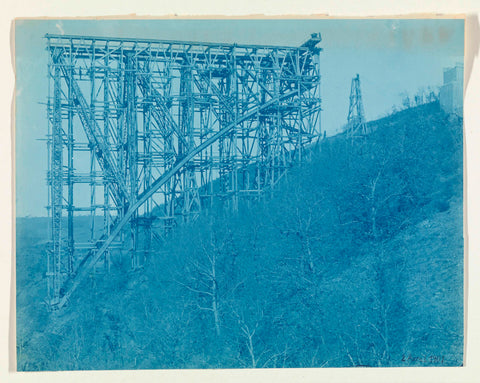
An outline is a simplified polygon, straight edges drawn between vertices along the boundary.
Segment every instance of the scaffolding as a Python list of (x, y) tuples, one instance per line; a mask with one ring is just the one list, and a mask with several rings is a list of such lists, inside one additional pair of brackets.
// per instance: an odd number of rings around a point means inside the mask
[[(153, 236), (162, 236), (179, 222), (191, 220), (216, 201), (224, 201), (235, 209), (240, 198), (252, 198), (273, 187), (292, 164), (303, 161), (309, 146), (321, 136), (320, 117), (320, 34), (316, 33), (300, 47), (248, 45), (62, 35), (45, 35), (49, 54), (48, 72), (49, 82), (48, 97), (49, 201), (48, 208), (51, 219), (51, 244), (48, 251), (48, 303), (53, 309), (62, 307), (83, 278), (94, 269), (108, 269), (112, 252), (129, 250), (133, 269), (141, 268), (145, 263)], [(88, 234), (80, 224), (82, 220), (88, 223)]]

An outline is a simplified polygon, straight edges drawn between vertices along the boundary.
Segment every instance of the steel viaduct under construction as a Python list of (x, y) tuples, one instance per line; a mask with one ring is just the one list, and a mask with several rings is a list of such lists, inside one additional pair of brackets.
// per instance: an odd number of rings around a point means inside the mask
[[(51, 309), (61, 308), (86, 276), (100, 265), (107, 268), (113, 250), (129, 244), (133, 268), (142, 267), (153, 236), (163, 236), (178, 222), (191, 220), (218, 200), (235, 208), (241, 198), (252, 199), (272, 188), (292, 165), (304, 161), (312, 145), (321, 137), (320, 114), (320, 33), (314, 33), (302, 46), (268, 46), (83, 36), (45, 35), (49, 57), (48, 135), (49, 165), (47, 179), (49, 190), (48, 212), (51, 219), (50, 244), (48, 250), (48, 302)], [(77, 218), (89, 216), (90, 231), (87, 239), (81, 239), (76, 232)]]

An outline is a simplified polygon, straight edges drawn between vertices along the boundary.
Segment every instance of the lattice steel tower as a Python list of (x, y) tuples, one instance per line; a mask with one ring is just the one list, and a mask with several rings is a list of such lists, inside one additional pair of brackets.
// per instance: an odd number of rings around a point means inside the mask
[[(48, 252), (48, 301), (52, 308), (61, 308), (84, 277), (94, 269), (108, 268), (112, 251), (130, 251), (133, 269), (142, 267), (149, 252), (152, 236), (162, 236), (178, 222), (193, 219), (216, 199), (235, 206), (239, 198), (253, 198), (274, 185), (291, 165), (302, 160), (309, 151), (308, 146), (320, 137), (320, 40), (320, 34), (314, 34), (301, 47), (246, 45), (60, 35), (46, 35), (49, 58), (48, 136), (49, 160), (48, 178), (51, 225), (51, 245)], [(86, 222), (90, 226), (87, 234), (84, 229)]]
[(349, 101), (349, 110), (347, 120), (347, 124), (346, 128), (347, 138), (353, 139), (360, 137), (365, 137), (367, 133), (367, 129), (365, 120), (363, 104), (361, 91), (360, 84), (360, 78), (358, 73), (352, 80), (351, 85), (351, 89)]

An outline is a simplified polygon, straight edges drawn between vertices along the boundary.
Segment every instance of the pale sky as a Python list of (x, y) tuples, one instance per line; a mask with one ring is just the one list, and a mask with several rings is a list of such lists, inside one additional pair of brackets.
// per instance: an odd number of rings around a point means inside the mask
[(17, 216), (45, 216), (47, 201), (46, 171), (47, 167), (47, 152), (45, 142), (39, 140), (45, 137), (47, 130), (46, 109), (45, 105), (47, 94), (47, 62), (46, 41), (43, 37), (46, 33), (148, 38), (195, 41), (298, 46), (308, 39), (311, 33), (321, 32), (323, 40), (320, 45), (324, 50), (321, 54), (322, 128), (330, 135), (340, 130), (347, 118), (350, 83), (356, 72), (360, 74), (364, 107), (367, 120), (375, 119), (391, 111), (393, 105), (400, 105), (403, 93), (412, 95), (420, 88), (442, 85), (443, 68), (463, 62), (464, 48), (464, 20), (395, 20), (102, 20), (35, 20), (17, 21), (15, 28), (16, 90), (16, 198)]

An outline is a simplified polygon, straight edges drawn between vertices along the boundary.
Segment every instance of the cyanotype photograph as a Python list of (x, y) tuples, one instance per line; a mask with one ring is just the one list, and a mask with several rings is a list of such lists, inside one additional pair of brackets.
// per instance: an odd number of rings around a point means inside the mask
[(16, 357), (18, 371), (355, 367), (451, 367), (464, 365), (463, 109), (464, 69), (464, 18), (390, 19), (173, 19), (18, 19), (14, 26), (16, 90), (15, 119)]

